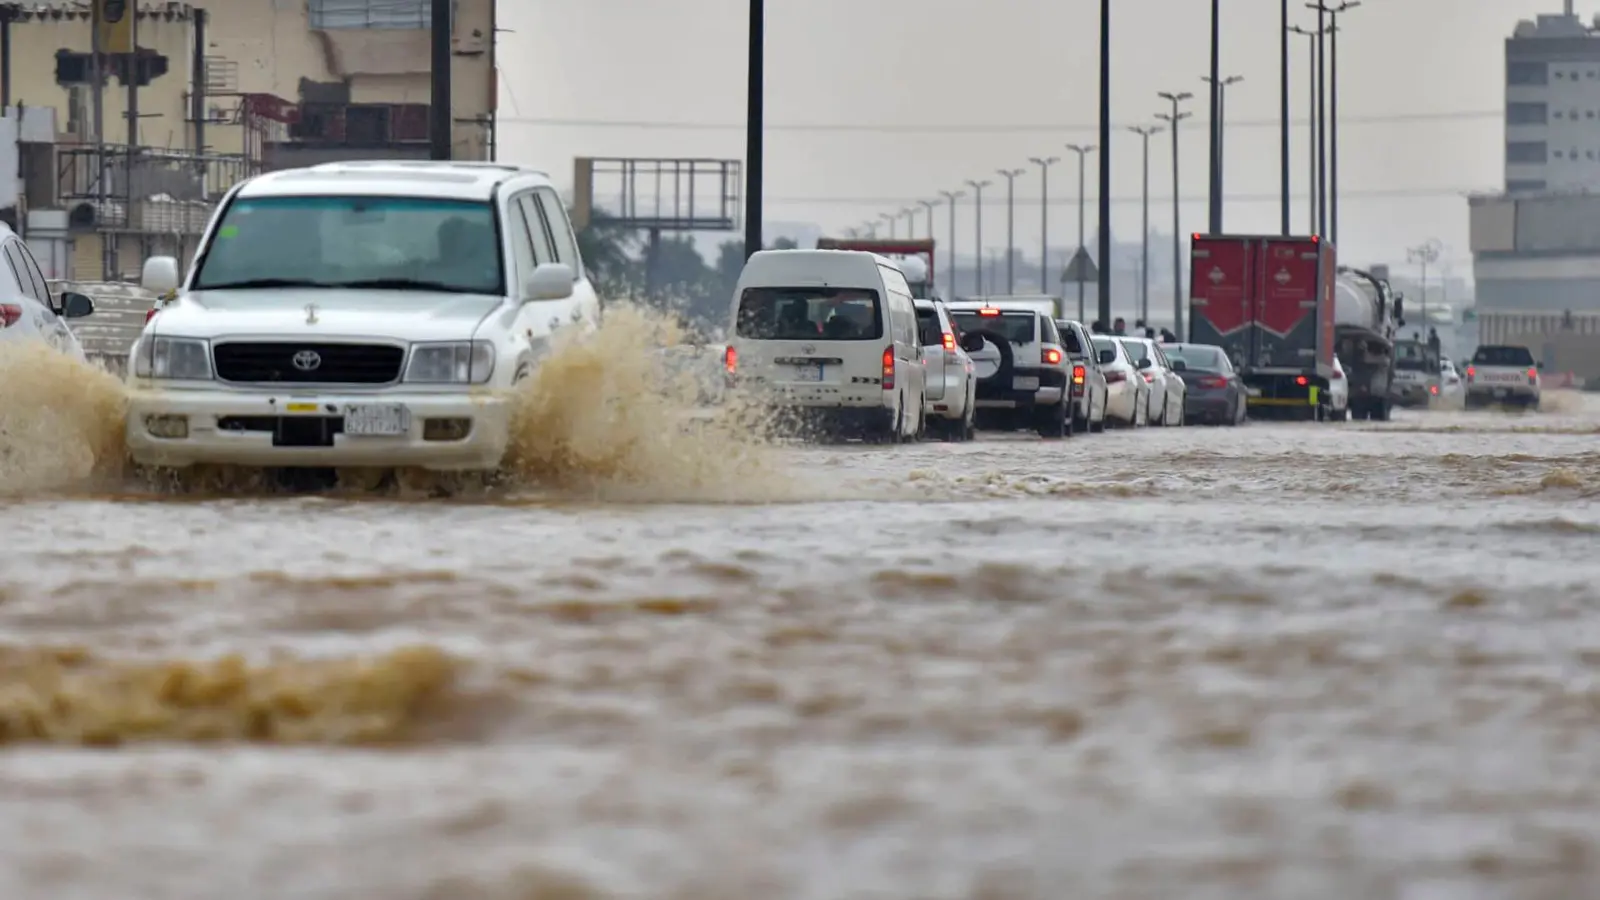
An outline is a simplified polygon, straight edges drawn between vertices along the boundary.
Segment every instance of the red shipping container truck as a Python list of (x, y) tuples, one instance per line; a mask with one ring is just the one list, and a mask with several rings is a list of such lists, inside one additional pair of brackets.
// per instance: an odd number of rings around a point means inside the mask
[(1334, 290), (1337, 269), (1335, 247), (1318, 237), (1194, 234), (1191, 242), (1190, 342), (1223, 347), (1250, 390), (1249, 405), (1252, 413), (1280, 412), (1296, 418), (1317, 419), (1325, 412), (1326, 392), (1333, 372), (1335, 313)]

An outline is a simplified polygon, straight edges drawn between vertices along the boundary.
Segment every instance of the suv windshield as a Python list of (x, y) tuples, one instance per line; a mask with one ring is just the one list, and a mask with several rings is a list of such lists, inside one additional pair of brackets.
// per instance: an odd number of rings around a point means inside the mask
[(759, 340), (875, 340), (883, 336), (878, 293), (868, 289), (823, 287), (758, 287), (742, 291), (736, 327), (737, 336)]
[(1163, 345), (1163, 351), (1171, 362), (1182, 361), (1188, 370), (1202, 372), (1221, 373), (1225, 371), (1226, 359), (1219, 348), (1202, 346), (1198, 347)]
[(1524, 368), (1535, 366), (1535, 362), (1529, 350), (1525, 347), (1505, 346), (1487, 346), (1478, 348), (1471, 361), (1476, 365)]
[(997, 315), (984, 316), (973, 310), (952, 311), (952, 318), (963, 332), (987, 332), (1004, 338), (1012, 344), (1022, 345), (1037, 341), (1037, 314), (1030, 312), (1017, 312), (1007, 311)]
[(500, 241), (493, 206), (486, 202), (426, 198), (348, 196), (238, 198), (227, 207), (200, 262), (194, 282), (195, 290), (261, 287), (373, 287), (505, 295)]

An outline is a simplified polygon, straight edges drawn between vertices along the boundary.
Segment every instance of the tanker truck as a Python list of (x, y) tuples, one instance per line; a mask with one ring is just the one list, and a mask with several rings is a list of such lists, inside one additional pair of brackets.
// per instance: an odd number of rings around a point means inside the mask
[(1388, 421), (1392, 411), (1396, 378), (1395, 336), (1404, 324), (1402, 299), (1391, 291), (1385, 267), (1374, 266), (1372, 271), (1339, 266), (1334, 287), (1334, 330), (1336, 351), (1348, 382), (1350, 415), (1357, 419)]

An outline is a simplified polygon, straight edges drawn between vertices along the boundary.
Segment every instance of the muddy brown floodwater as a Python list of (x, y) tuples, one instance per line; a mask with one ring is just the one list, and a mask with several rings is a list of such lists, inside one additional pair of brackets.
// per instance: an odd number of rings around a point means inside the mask
[[(930, 898), (1583, 898), (1600, 892), (1600, 404), (1572, 394), (1541, 414), (1409, 413), (1386, 425), (1277, 425), (1116, 433), (1051, 444), (1021, 437), (897, 448), (771, 448), (695, 500), (682, 477), (672, 498), (529, 489), (480, 500), (414, 501), (390, 497), (171, 497), (106, 486), (13, 493), (0, 509), (0, 739), (0, 896), (9, 900), (603, 898), (654, 900)], [(625, 470), (638, 492), (651, 474), (643, 450)], [(740, 455), (712, 440), (699, 456)]]

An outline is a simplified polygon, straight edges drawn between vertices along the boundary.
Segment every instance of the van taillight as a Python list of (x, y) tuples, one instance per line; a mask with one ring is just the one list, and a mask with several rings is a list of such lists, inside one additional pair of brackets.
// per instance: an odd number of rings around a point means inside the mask
[(955, 336), (950, 332), (944, 332), (941, 339), (943, 348), (946, 352), (954, 352), (957, 346)]
[(882, 355), (882, 387), (886, 390), (894, 389), (895, 385), (896, 364), (894, 348), (892, 345), (885, 348)]
[(1084, 385), (1086, 374), (1086, 370), (1084, 366), (1075, 366), (1072, 371), (1072, 380), (1075, 385)]
[(730, 345), (725, 348), (723, 364), (726, 374), (730, 376), (736, 374), (738, 358), (738, 354), (736, 349)]

